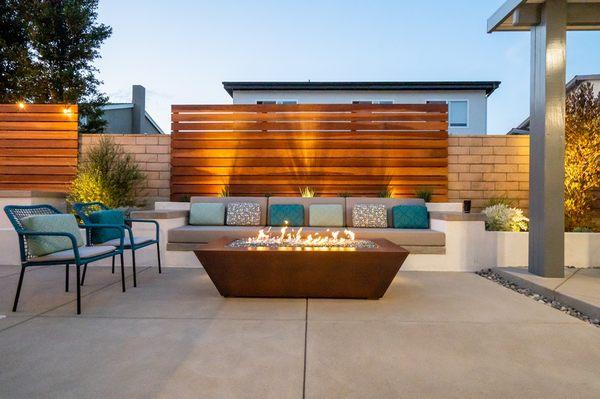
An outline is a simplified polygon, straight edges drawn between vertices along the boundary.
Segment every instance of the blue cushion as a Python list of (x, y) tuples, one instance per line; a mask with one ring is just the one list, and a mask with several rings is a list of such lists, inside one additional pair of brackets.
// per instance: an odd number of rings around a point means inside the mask
[(304, 206), (299, 204), (277, 204), (269, 206), (269, 226), (282, 226), (287, 225), (291, 227), (297, 227), (304, 226)]
[[(125, 219), (124, 212), (120, 210), (103, 210), (99, 211), (93, 212), (88, 216), (92, 224), (109, 224), (123, 226), (125, 223)], [(95, 228), (97, 229), (92, 229), (91, 238), (93, 244), (100, 244), (111, 240), (120, 238), (121, 234), (119, 230), (106, 228)]]
[(224, 225), (225, 219), (225, 205), (222, 203), (193, 203), (190, 208), (189, 225), (202, 225), (211, 226)]
[(392, 208), (393, 219), (393, 224), (394, 228), (415, 229), (429, 229), (429, 215), (426, 206), (414, 205), (399, 205)]
[[(83, 245), (83, 241), (75, 215), (65, 214), (54, 214), (52, 215), (36, 215), (27, 217), (22, 219), (23, 226), (26, 230), (34, 232), (56, 232), (69, 233), (75, 236), (78, 247)], [(55, 236), (31, 236), (27, 238), (28, 250), (31, 255), (36, 256), (41, 256), (73, 248), (71, 240), (67, 237)]]

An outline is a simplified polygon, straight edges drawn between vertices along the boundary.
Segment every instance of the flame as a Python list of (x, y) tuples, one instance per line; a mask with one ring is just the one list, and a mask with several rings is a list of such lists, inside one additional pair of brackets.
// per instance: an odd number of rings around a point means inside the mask
[(302, 236), (303, 228), (301, 227), (297, 230), (291, 229), (287, 226), (283, 226), (278, 233), (271, 234), (271, 228), (264, 229), (260, 229), (257, 235), (248, 239), (247, 242), (252, 244), (270, 246), (279, 246), (326, 247), (346, 246), (355, 242), (356, 238), (355, 233), (347, 229), (343, 231), (330, 231), (329, 229), (321, 233), (317, 232), (308, 234), (307, 236)]

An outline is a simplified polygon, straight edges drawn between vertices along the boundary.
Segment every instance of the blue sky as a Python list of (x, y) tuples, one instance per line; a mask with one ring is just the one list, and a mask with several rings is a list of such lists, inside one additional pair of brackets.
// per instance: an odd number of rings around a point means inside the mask
[[(170, 105), (174, 103), (227, 103), (232, 100), (222, 88), (221, 81), (261, 80), (322, 81), (500, 80), (503, 85), (489, 98), (488, 133), (505, 133), (529, 114), (529, 33), (486, 33), (486, 20), (505, 0), (439, 0), (417, 1), (394, 0), (248, 1), (183, 1), (100, 0), (99, 20), (113, 27), (113, 34), (101, 48), (102, 59), (97, 62), (104, 90), (114, 102), (130, 101), (131, 84), (143, 84), (147, 89), (147, 108), (165, 131), (170, 131)], [(574, 75), (600, 73), (600, 32), (574, 32), (568, 34), (568, 80)]]

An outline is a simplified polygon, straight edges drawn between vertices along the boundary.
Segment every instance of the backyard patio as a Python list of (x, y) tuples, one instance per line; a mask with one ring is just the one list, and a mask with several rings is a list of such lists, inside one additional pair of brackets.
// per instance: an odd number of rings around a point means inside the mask
[(45, 398), (51, 390), (53, 397), (69, 398), (86, 397), (168, 398), (227, 397), (265, 398), (388, 397), (595, 397), (600, 388), (597, 369), (600, 362), (600, 337), (597, 328), (470, 273), (400, 272), (384, 298), (378, 301), (279, 299), (222, 299), (202, 269), (167, 268), (159, 275), (151, 268), (138, 268), (138, 287), (121, 292), (119, 279), (104, 267), (91, 267), (83, 292), (84, 315), (74, 315), (74, 295), (62, 292), (64, 268), (42, 267), (28, 270), (19, 313), (9, 311), (18, 274), (17, 267), (2, 267), (0, 289), (0, 335), (0, 398)]

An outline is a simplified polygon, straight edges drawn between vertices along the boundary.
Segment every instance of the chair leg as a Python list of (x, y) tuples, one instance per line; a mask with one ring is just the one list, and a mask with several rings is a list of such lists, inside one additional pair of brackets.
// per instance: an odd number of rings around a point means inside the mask
[(12, 311), (16, 313), (19, 298), (23, 281), (25, 269), (25, 266), (22, 266), (19, 279), (13, 307)]
[(121, 277), (122, 281), (122, 292), (124, 292), (126, 291), (125, 278), (124, 261), (124, 257), (122, 252), (120, 255)]
[(112, 274), (116, 273), (115, 272), (115, 256), (113, 256), (112, 259)]
[(81, 284), (82, 286), (84, 285), (85, 275), (86, 277), (87, 268), (88, 264), (86, 264), (88, 263), (84, 264), (83, 274), (81, 280)]
[(158, 268), (159, 274), (162, 273), (161, 266), (160, 246), (158, 242), (157, 245), (157, 250)]
[(131, 252), (132, 254), (132, 262), (133, 280), (133, 286), (136, 287), (137, 287), (136, 268), (135, 250), (132, 248)]
[(69, 264), (66, 264), (65, 269), (65, 291), (68, 292), (69, 292)]
[(81, 291), (80, 276), (80, 265), (76, 263), (76, 272), (77, 292), (77, 315), (81, 314)]

